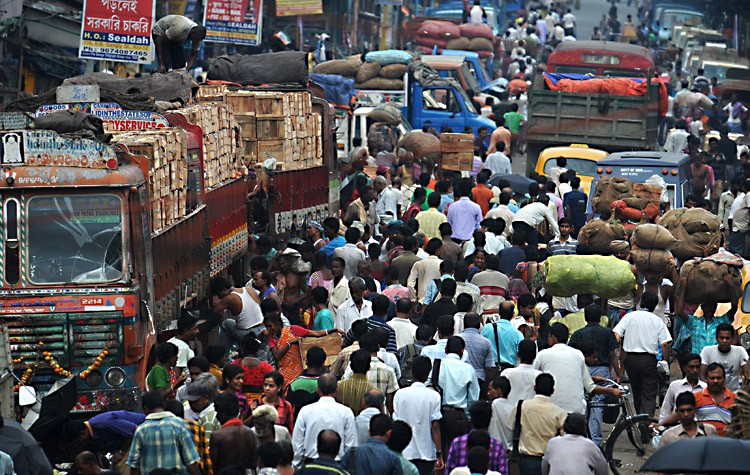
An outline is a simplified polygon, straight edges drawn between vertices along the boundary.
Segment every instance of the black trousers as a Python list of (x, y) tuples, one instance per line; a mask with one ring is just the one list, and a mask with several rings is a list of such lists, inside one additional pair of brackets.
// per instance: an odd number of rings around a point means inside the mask
[(656, 406), (656, 398), (658, 391), (659, 378), (657, 370), (657, 365), (656, 356), (648, 353), (636, 353), (628, 352), (624, 361), (624, 367), (627, 372), (632, 389), (635, 407), (638, 413), (643, 413), (653, 416)]
[(456, 438), (468, 433), (469, 427), (468, 419), (464, 409), (456, 408), (449, 406), (443, 406), (441, 410), (442, 416), (440, 422), (442, 449), (444, 457), (447, 457), (448, 451), (452, 442)]
[(519, 465), (521, 475), (542, 475), (542, 456), (532, 456), (520, 454)]
[(169, 70), (185, 68), (187, 64), (184, 51), (183, 44), (177, 41), (165, 40), (163, 47), (165, 56), (166, 57), (162, 59), (168, 71)]

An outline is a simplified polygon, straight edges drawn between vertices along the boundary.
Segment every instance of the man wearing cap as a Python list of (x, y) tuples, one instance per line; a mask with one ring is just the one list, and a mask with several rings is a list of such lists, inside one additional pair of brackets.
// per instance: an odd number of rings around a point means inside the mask
[(377, 176), (374, 182), (374, 188), (380, 194), (376, 206), (376, 210), (379, 217), (390, 215), (392, 219), (398, 219), (398, 204), (396, 195), (393, 192), (390, 186), (388, 186), (386, 178), (383, 176)]
[(186, 401), (184, 404), (184, 415), (185, 419), (199, 422), (205, 432), (206, 438), (210, 439), (210, 434), (221, 426), (213, 403), (214, 399), (218, 396), (219, 388), (215, 377), (209, 373), (202, 373), (195, 378), (188, 387), (185, 397)]
[(178, 376), (188, 367), (187, 362), (196, 355), (189, 345), (189, 342), (194, 341), (197, 337), (199, 333), (199, 321), (197, 317), (187, 311), (178, 319), (177, 326), (177, 335), (167, 341), (178, 347), (178, 357), (177, 362), (175, 370)]

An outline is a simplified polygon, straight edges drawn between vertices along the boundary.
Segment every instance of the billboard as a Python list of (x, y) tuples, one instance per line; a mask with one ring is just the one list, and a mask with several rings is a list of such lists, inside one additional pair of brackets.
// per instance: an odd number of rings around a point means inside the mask
[(147, 64), (153, 62), (153, 52), (151, 44), (151, 31), (155, 10), (155, 0), (84, 0), (84, 6), (79, 53), (79, 58)]
[(204, 16), (204, 25), (207, 31), (205, 41), (238, 44), (254, 46), (260, 45), (261, 41), (262, 14), (263, 0), (206, 0)]
[(280, 17), (287, 16), (316, 15), (323, 13), (322, 0), (276, 0), (276, 15)]

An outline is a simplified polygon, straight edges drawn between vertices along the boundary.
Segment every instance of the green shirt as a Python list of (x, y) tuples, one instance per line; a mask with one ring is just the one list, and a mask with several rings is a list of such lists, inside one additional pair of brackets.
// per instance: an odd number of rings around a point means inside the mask
[(170, 378), (165, 368), (158, 364), (152, 368), (147, 377), (146, 381), (148, 388), (152, 391), (158, 389), (168, 389), (171, 383)]
[(523, 115), (517, 112), (510, 111), (504, 114), (503, 117), (505, 119), (506, 127), (513, 133), (518, 133), (520, 124), (523, 119)]
[(319, 310), (315, 317), (313, 328), (314, 331), (323, 330), (334, 330), (334, 320), (331, 311), (327, 309), (322, 309), (324, 310)]
[(313, 394), (315, 394), (317, 390), (318, 384), (318, 379), (320, 375), (311, 375), (306, 373), (302, 373), (302, 374), (293, 380), (289, 386), (289, 390), (292, 391), (303, 390)]

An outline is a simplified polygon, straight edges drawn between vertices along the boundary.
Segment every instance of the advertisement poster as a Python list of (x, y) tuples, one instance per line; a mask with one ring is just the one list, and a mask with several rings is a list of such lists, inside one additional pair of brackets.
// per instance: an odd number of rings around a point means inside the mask
[(262, 6), (262, 0), (206, 0), (204, 19), (204, 25), (207, 31), (205, 41), (238, 44), (254, 46), (260, 45), (261, 41)]
[(85, 0), (79, 51), (79, 57), (85, 59), (94, 59), (147, 64), (153, 61), (153, 53), (151, 45), (151, 31), (155, 10), (155, 0)]
[(280, 17), (287, 16), (291, 16), (314, 15), (323, 13), (322, 0), (276, 0), (276, 15)]

